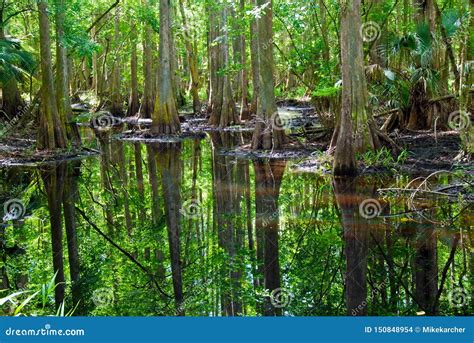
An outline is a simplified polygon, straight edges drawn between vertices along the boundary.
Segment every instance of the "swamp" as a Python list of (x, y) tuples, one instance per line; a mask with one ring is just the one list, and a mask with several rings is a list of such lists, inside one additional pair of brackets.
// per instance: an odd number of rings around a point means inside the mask
[(474, 313), (474, 144), (473, 107), (474, 1), (468, 0), (37, 0), (0, 0), (0, 316), (466, 316)]

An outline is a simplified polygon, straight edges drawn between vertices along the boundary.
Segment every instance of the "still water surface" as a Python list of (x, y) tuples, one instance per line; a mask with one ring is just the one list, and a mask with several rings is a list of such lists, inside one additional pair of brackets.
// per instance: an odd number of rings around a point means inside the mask
[[(126, 142), (102, 138), (96, 141), (102, 154), (83, 160), (64, 162), (38, 168), (1, 168), (1, 200), (20, 199), (27, 209), (20, 220), (4, 221), (1, 230), (1, 288), (8, 290), (5, 295), (20, 289), (38, 290), (59, 270), (65, 281), (50, 297), (49, 303), (64, 296), (66, 308), (75, 308), (75, 315), (146, 316), (150, 315), (229, 316), (287, 315), (295, 316), (346, 315), (467, 315), (473, 312), (473, 259), (472, 249), (473, 207), (461, 196), (447, 196), (431, 192), (452, 184), (465, 184), (453, 174), (437, 174), (425, 182), (414, 177), (374, 175), (349, 179), (335, 179), (328, 175), (296, 171), (294, 166), (298, 161), (251, 159), (229, 153), (233, 147), (248, 141), (241, 133), (213, 133), (204, 138), (171, 143)], [(420, 186), (420, 192), (381, 189), (405, 187), (411, 180), (411, 188)], [(36, 312), (32, 302), (28, 311)]]

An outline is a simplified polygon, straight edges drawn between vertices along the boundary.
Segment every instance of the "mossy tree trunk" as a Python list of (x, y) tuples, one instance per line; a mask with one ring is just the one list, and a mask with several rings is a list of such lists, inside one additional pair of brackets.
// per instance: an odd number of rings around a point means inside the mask
[(361, 23), (360, 8), (361, 0), (343, 0), (341, 4), (341, 63), (343, 88), (342, 93), (342, 108), (335, 132), (335, 136), (332, 144), (336, 144), (333, 170), (335, 175), (351, 175), (356, 174), (357, 170), (355, 158), (355, 152), (363, 152), (378, 148), (380, 143), (376, 134), (373, 118), (367, 107), (367, 90), (364, 66), (362, 39), (360, 32)]
[(211, 115), (209, 121), (209, 125), (218, 126), (222, 128), (234, 124), (241, 123), (234, 100), (232, 92), (231, 80), (229, 73), (230, 62), (229, 53), (228, 16), (229, 8), (227, 2), (224, 1), (219, 4), (220, 15), (218, 20), (218, 31), (216, 32), (219, 35), (213, 39), (219, 38), (218, 41), (210, 42), (217, 45), (216, 62), (213, 66), (216, 73), (216, 87), (212, 89), (214, 95), (211, 99)]
[(155, 105), (152, 120), (152, 132), (155, 134), (176, 134), (180, 132), (180, 123), (173, 90), (173, 84), (171, 72), (170, 29), (171, 25), (170, 21), (170, 0), (160, 0), (160, 42), (159, 46), (160, 60), (159, 86), (155, 101)]
[(41, 104), (40, 127), (38, 131), (38, 148), (43, 149), (49, 149), (62, 148), (66, 147), (66, 133), (65, 124), (61, 119), (58, 112), (54, 86), (54, 81), (52, 67), (50, 28), (49, 20), (47, 10), (47, 2), (44, 0), (39, 0), (37, 4), (39, 13), (40, 41), (41, 69), (42, 84), (41, 91)]
[(261, 16), (257, 21), (258, 43), (258, 55), (259, 87), (257, 106), (257, 121), (252, 140), (252, 149), (280, 149), (283, 145), (285, 141), (285, 133), (279, 125), (280, 120), (277, 109), (274, 91), (274, 68), (273, 45), (273, 29), (272, 0), (257, 0), (257, 4), (262, 10)]

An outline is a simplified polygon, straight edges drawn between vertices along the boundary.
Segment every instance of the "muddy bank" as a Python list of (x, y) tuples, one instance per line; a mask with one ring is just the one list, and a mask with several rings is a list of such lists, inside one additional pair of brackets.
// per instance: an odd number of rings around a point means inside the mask
[[(219, 149), (222, 154), (233, 155), (239, 158), (256, 159), (267, 158), (293, 160), (293, 170), (304, 172), (331, 173), (332, 160), (331, 151), (327, 152), (331, 137), (331, 132), (322, 126), (314, 109), (309, 103), (288, 100), (279, 102), (279, 111), (285, 119), (283, 128), (288, 136), (287, 143), (283, 149), (276, 151), (251, 151), (250, 142), (255, 123), (255, 118), (227, 128), (221, 128), (210, 126), (205, 116), (194, 116), (187, 113), (180, 113), (182, 133), (178, 135), (156, 137), (150, 130), (151, 119), (141, 119), (133, 117), (123, 118), (110, 117), (106, 114), (92, 116), (89, 122), (80, 125), (86, 127), (90, 136), (95, 140), (94, 131), (91, 126), (105, 124), (98, 130), (108, 135), (110, 139), (129, 141), (157, 143), (176, 142), (186, 139), (203, 139), (208, 135), (223, 133), (242, 134), (242, 139), (238, 146)], [(390, 134), (391, 138), (407, 153), (401, 164), (393, 153), (392, 163), (365, 165), (363, 161), (359, 164), (360, 174), (393, 173), (400, 173), (414, 175), (426, 175), (438, 170), (451, 170), (461, 167), (471, 174), (474, 169), (470, 160), (466, 158), (460, 158), (461, 142), (458, 131), (447, 131), (434, 133), (430, 131), (405, 131)], [(90, 147), (84, 147), (53, 152), (49, 151), (43, 152), (37, 151), (35, 147), (34, 132), (30, 132), (22, 137), (5, 137), (0, 140), (0, 165), (4, 166), (36, 164), (40, 163), (86, 157), (100, 153), (94, 144)]]

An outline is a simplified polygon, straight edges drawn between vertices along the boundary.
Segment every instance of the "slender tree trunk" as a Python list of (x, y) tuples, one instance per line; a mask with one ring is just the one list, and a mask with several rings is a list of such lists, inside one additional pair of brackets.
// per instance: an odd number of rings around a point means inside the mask
[(144, 184), (143, 169), (141, 145), (140, 143), (135, 143), (134, 146), (135, 166), (135, 170), (137, 186), (137, 192), (140, 200), (139, 207), (139, 225), (141, 226), (144, 224), (146, 215), (144, 199), (145, 199)]
[[(112, 115), (119, 116), (123, 116), (123, 106), (121, 94), (121, 74), (120, 63), (121, 65), (120, 53), (117, 51), (116, 55), (114, 56), (112, 81), (111, 86), (111, 107), (110, 111)], [(114, 42), (117, 47), (121, 44), (120, 39), (120, 7), (117, 7), (116, 10), (114, 22)]]
[(324, 47), (322, 53), (322, 55), (324, 62), (328, 63), (330, 59), (330, 48), (328, 42), (329, 35), (328, 34), (327, 13), (326, 6), (324, 2), (324, 0), (318, 0), (319, 2), (319, 9), (321, 28), (321, 32), (324, 42)]
[(64, 24), (66, 9), (66, 5), (64, 0), (56, 0), (56, 10), (55, 14), (56, 18), (56, 83), (57, 103), (58, 113), (61, 120), (66, 126), (66, 132), (68, 140), (76, 144), (80, 144), (81, 139), (77, 126), (73, 121), (73, 115), (70, 101), (69, 88), (69, 75), (67, 51), (65, 45), (64, 28)]
[(175, 19), (175, 13), (174, 8), (171, 4), (171, 0), (170, 1), (170, 29), (169, 33), (170, 55), (170, 62), (171, 74), (172, 86), (174, 94), (178, 107), (182, 107), (186, 104), (186, 100), (181, 85), (181, 79), (179, 71), (180, 57), (178, 54), (175, 42), (173, 27), (173, 23)]
[[(141, 117), (146, 118), (151, 118), (153, 111), (153, 97), (154, 91), (152, 66), (153, 60), (151, 44), (152, 46), (152, 30), (149, 23), (145, 23), (143, 30), (143, 66), (144, 88), (143, 101), (141, 107), (140, 113)], [(150, 5), (149, 0), (143, 0), (144, 5), (149, 9)]]
[(139, 100), (138, 87), (137, 64), (138, 64), (137, 57), (137, 46), (135, 38), (136, 34), (136, 29), (134, 28), (132, 33), (131, 44), (132, 44), (131, 49), (131, 58), (130, 62), (131, 66), (130, 72), (131, 87), (128, 108), (127, 112), (127, 116), (135, 116), (139, 111), (140, 105)]
[[(160, 220), (162, 216), (162, 211), (160, 205), (159, 179), (158, 176), (157, 162), (156, 157), (158, 148), (153, 145), (147, 145), (148, 174), (151, 191), (151, 208), (153, 229), (158, 238), (158, 246), (155, 253), (157, 257), (157, 277), (160, 282), (164, 282), (165, 278), (164, 254), (163, 250), (164, 242), (161, 238), (160, 230), (161, 230)], [(150, 255), (150, 249), (146, 248), (145, 255)]]
[[(257, 24), (257, 18), (252, 18), (250, 25), (250, 54), (251, 58), (252, 80), (252, 86), (253, 90), (252, 97), (252, 101), (249, 109), (250, 113), (257, 113), (257, 105), (259, 94), (259, 88), (260, 84), (259, 77), (259, 61), (258, 63), (259, 51), (258, 35)], [(251, 0), (254, 7), (257, 6), (257, 0)]]
[(78, 244), (77, 237), (77, 227), (75, 215), (75, 206), (78, 196), (78, 179), (80, 171), (80, 161), (78, 162), (74, 162), (67, 168), (62, 201), (63, 205), (68, 251), (69, 270), (71, 281), (71, 290), (73, 303), (73, 307), (78, 307), (74, 315), (80, 315), (84, 314), (83, 310), (81, 285), (80, 282), (80, 265)]
[(276, 104), (274, 90), (275, 86), (274, 81), (273, 39), (272, 0), (257, 0), (257, 4), (263, 8), (261, 16), (257, 21), (257, 25), (259, 48), (258, 54), (259, 74), (259, 97), (257, 109), (257, 121), (252, 140), (252, 149), (256, 150), (261, 149), (267, 150), (280, 149), (285, 142), (285, 133), (280, 125), (280, 120)]
[(65, 298), (65, 282), (63, 258), (63, 239), (62, 216), (61, 206), (63, 197), (63, 191), (65, 171), (65, 164), (61, 162), (61, 164), (50, 167), (46, 169), (42, 172), (42, 176), (47, 196), (51, 229), (52, 252), (54, 273), (56, 273), (55, 282), (55, 301), (56, 307), (59, 307), (63, 302)]
[(218, 84), (217, 73), (219, 68), (218, 61), (218, 48), (216, 39), (217, 39), (219, 32), (219, 27), (217, 15), (217, 11), (212, 4), (206, 7), (208, 17), (209, 29), (207, 47), (208, 45), (209, 72), (209, 93), (207, 113), (211, 115), (213, 111), (213, 107), (217, 102)]
[[(248, 72), (247, 61), (246, 42), (246, 38), (244, 28), (241, 27), (242, 32), (239, 36), (238, 39), (240, 43), (239, 46), (239, 57), (238, 61), (241, 65), (240, 75), (239, 79), (241, 84), (240, 85), (241, 90), (240, 107), (240, 120), (248, 120), (251, 118), (250, 115), (248, 95)], [(245, 8), (245, 0), (240, 0), (239, 14), (244, 16)]]
[[(99, 75), (100, 71), (98, 59), (98, 54), (95, 50), (92, 55), (92, 88), (94, 91), (94, 93), (97, 97), (99, 94)], [(94, 26), (91, 30), (91, 40), (95, 41), (96, 39), (96, 27)]]
[(198, 63), (196, 51), (194, 44), (193, 45), (191, 34), (188, 26), (185, 12), (183, 2), (183, 0), (179, 0), (179, 7), (183, 23), (184, 37), (185, 45), (187, 56), (187, 61), (190, 72), (191, 82), (191, 93), (193, 101), (193, 110), (194, 114), (199, 114), (201, 110), (201, 105), (199, 97), (199, 90), (200, 86), (199, 73)]

